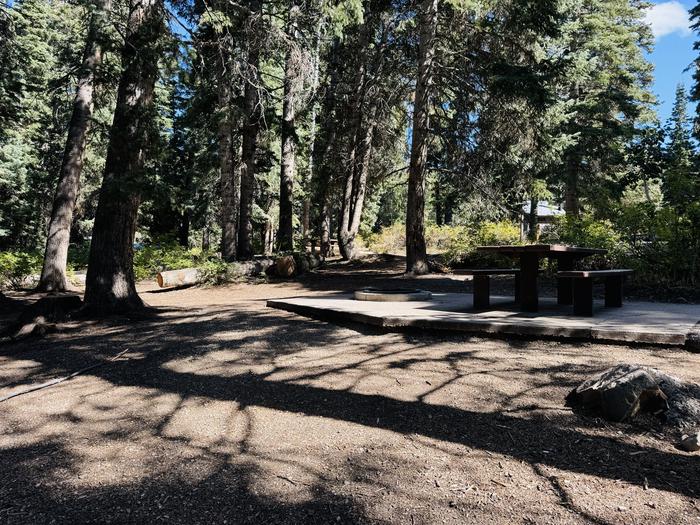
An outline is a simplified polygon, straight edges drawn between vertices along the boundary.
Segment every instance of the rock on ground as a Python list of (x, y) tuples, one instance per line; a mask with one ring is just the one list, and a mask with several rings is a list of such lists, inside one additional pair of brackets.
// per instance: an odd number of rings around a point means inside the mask
[(700, 425), (700, 385), (683, 381), (653, 368), (627, 364), (619, 364), (584, 382), (568, 394), (566, 401), (567, 406), (584, 409), (613, 421), (625, 421), (633, 419), (638, 413), (650, 413), (658, 415), (664, 424), (684, 431)]

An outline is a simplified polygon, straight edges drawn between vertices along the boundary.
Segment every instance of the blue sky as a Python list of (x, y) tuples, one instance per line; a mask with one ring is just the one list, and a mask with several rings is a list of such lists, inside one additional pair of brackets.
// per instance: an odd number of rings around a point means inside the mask
[(683, 72), (692, 62), (696, 53), (692, 48), (695, 37), (689, 28), (688, 11), (693, 5), (695, 1), (685, 0), (662, 1), (656, 0), (653, 7), (647, 16), (647, 20), (651, 25), (655, 35), (655, 47), (649, 58), (655, 66), (655, 72), (654, 91), (659, 99), (660, 105), (658, 109), (660, 119), (664, 123), (670, 114), (677, 84), (683, 82), (688, 90), (691, 86), (692, 71)]

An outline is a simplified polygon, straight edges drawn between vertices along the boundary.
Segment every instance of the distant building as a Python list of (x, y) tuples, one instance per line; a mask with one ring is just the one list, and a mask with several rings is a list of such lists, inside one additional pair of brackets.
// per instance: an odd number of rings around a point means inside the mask
[[(552, 225), (557, 217), (565, 214), (562, 204), (553, 204), (546, 201), (538, 201), (536, 214), (537, 212), (536, 222), (538, 231), (536, 236), (538, 239), (541, 233)], [(526, 202), (522, 204), (521, 213), (521, 239), (525, 239), (529, 236), (531, 224), (532, 224), (530, 215), (531, 211), (531, 202)]]

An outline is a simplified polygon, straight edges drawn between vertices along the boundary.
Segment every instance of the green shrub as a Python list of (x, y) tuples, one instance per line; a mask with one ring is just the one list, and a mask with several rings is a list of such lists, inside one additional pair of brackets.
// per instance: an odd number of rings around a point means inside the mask
[(399, 254), (405, 252), (405, 225), (401, 223), (396, 223), (392, 225), (382, 228), (379, 232), (370, 234), (364, 237), (363, 241), (367, 248), (375, 253), (386, 254)]
[[(491, 245), (516, 244), (520, 242), (520, 230), (518, 224), (508, 221), (488, 222), (475, 226), (428, 225), (425, 232), (427, 251), (432, 254), (442, 254), (448, 264), (459, 266), (466, 264), (470, 265), (492, 261), (502, 262), (502, 258), (495, 256), (475, 252), (475, 247), (481, 245)], [(380, 232), (367, 236), (365, 242), (369, 249), (377, 253), (403, 254), (405, 250), (405, 225), (398, 223), (391, 226), (383, 228)]]
[(20, 288), (27, 285), (26, 280), (29, 276), (39, 274), (42, 268), (43, 258), (40, 253), (16, 252), (0, 252), (0, 288)]
[(211, 254), (203, 252), (200, 248), (186, 248), (174, 242), (164, 242), (166, 243), (148, 245), (134, 251), (134, 271), (137, 280), (141, 280), (154, 277), (157, 273), (161, 271), (203, 266), (210, 258)]
[(220, 285), (232, 281), (234, 276), (232, 275), (231, 266), (221, 259), (211, 259), (203, 262), (198, 266), (200, 273), (200, 282), (204, 284), (213, 285)]
[(74, 244), (69, 245), (68, 254), (68, 267), (74, 270), (83, 270), (87, 268), (89, 259), (90, 244), (88, 243), (78, 245)]
[(578, 265), (583, 268), (603, 268), (618, 267), (624, 264), (629, 253), (629, 246), (611, 222), (607, 220), (597, 220), (589, 216), (584, 216), (577, 218), (569, 216), (557, 217), (552, 227), (546, 230), (540, 238), (540, 242), (549, 243), (558, 243), (575, 246), (606, 249), (609, 253), (602, 255), (597, 255), (583, 259)]

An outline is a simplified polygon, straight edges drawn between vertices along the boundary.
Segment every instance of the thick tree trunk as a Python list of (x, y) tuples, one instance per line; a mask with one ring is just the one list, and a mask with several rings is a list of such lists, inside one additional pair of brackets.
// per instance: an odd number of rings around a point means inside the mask
[(65, 291), (67, 286), (66, 270), (67, 258), (73, 215), (80, 187), (80, 180), (89, 126), (92, 113), (95, 69), (102, 62), (102, 51), (100, 43), (100, 33), (103, 27), (105, 14), (111, 9), (111, 0), (97, 0), (86, 39), (81, 70), (77, 85), (64, 153), (50, 220), (42, 271), (38, 289), (42, 291)]
[[(283, 107), (281, 127), (281, 152), (279, 229), (278, 238), (280, 251), (290, 251), (294, 249), (293, 234), (293, 189), (295, 172), (296, 148), (295, 108), (297, 94), (297, 75), (292, 44), (289, 44), (285, 58)], [(295, 18), (296, 6), (291, 6), (288, 18), (288, 33), (293, 42), (296, 36), (295, 25)]]
[(160, 56), (159, 40), (164, 28), (164, 8), (162, 0), (132, 0), (122, 58), (122, 68), (113, 123), (111, 130), (104, 173), (93, 231), (86, 282), (85, 307), (88, 311), (107, 313), (129, 310), (142, 307), (143, 303), (136, 291), (133, 267), (133, 244), (142, 183), (142, 170), (150, 120), (152, 116), (153, 94), (158, 71), (158, 60)]
[(234, 168), (233, 136), (232, 135), (233, 129), (231, 109), (231, 83), (225, 71), (227, 68), (222, 62), (218, 88), (218, 109), (220, 113), (218, 124), (218, 157), (220, 174), (221, 194), (221, 225), (222, 229), (221, 248), (222, 258), (226, 261), (230, 262), (236, 259), (237, 251), (240, 196), (240, 172)]
[(431, 96), (432, 92), (432, 73), (435, 48), (438, 0), (424, 0), (421, 4), (419, 25), (420, 35), (419, 46), (418, 69), (414, 101), (411, 150), (409, 171), (406, 225), (406, 240), (407, 272), (418, 274), (428, 273), (428, 268), (424, 230), (425, 196), (425, 176), (428, 152)]
[[(248, 36), (248, 71), (244, 91), (244, 122), (242, 132), (242, 152), (240, 168), (241, 191), (240, 218), (238, 245), (239, 259), (246, 260), (253, 258), (252, 237), (253, 233), (252, 218), (256, 169), (256, 156), (261, 117), (261, 113), (259, 87), (261, 83), (258, 35), (255, 23), (252, 28), (253, 34)], [(255, 17), (260, 16), (261, 2), (254, 1), (251, 7)]]

